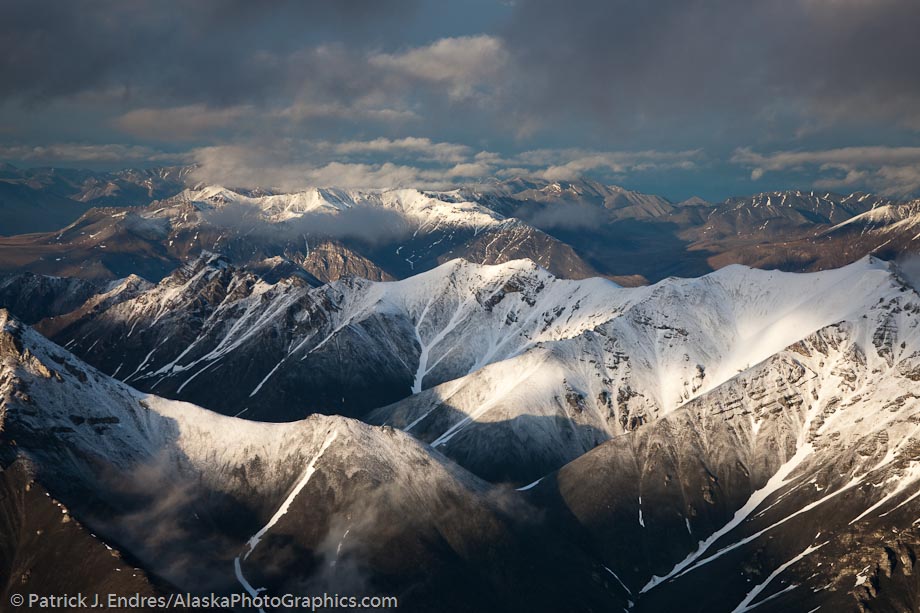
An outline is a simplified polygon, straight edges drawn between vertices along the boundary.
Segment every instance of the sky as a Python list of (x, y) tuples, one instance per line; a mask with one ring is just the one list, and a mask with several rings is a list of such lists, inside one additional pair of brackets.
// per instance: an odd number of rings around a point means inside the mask
[(61, 166), (100, 169), (197, 164), (194, 180), (237, 187), (303, 188), (308, 186), (436, 188), (517, 176), (562, 180), (586, 177), (680, 200), (695, 195), (712, 200), (776, 189), (879, 192), (892, 197), (920, 197), (920, 4), (917, 0), (513, 0), (342, 0), (323, 2), (304, 0), (86, 0), (0, 0), (0, 160), (20, 166)]

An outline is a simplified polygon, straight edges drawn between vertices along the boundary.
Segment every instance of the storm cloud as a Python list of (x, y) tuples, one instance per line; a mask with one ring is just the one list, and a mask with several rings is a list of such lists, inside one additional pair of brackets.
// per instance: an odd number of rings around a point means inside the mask
[[(770, 129), (794, 133), (832, 123), (881, 121), (912, 130), (920, 129), (920, 80), (915, 72), (920, 51), (920, 4), (911, 0), (784, 0), (750, 3), (727, 0), (656, 0), (648, 3), (625, 0), (577, 0), (562, 4), (548, 0), (520, 0), (503, 34), (527, 93), (525, 110), (538, 118), (583, 113), (611, 133), (652, 132), (661, 124), (669, 130), (656, 130), (664, 140), (713, 129), (717, 138), (735, 136), (738, 128), (753, 138)], [(702, 122), (695, 127), (683, 125), (690, 116)]]
[[(915, 73), (920, 50), (920, 4), (912, 0), (781, 0), (751, 4), (726, 0), (576, 0), (563, 4), (546, 0), (474, 0), (460, 8), (424, 0), (223, 2), (208, 0), (193, 3), (99, 0), (89, 5), (45, 0), (0, 0), (4, 18), (0, 23), (0, 158), (15, 163), (77, 164), (84, 160), (125, 165), (199, 162), (199, 174), (239, 185), (303, 186), (305, 182), (345, 181), (351, 186), (442, 185), (520, 174), (562, 179), (585, 175), (679, 198), (695, 194), (713, 197), (763, 189), (829, 185), (916, 195), (915, 167), (854, 159), (846, 167), (813, 165), (813, 177), (777, 161), (788, 154), (920, 146), (920, 80)], [(745, 158), (745, 150), (775, 162), (764, 165)], [(546, 152), (546, 164), (535, 165), (533, 152)], [(91, 155), (93, 151), (126, 153), (124, 157)], [(649, 164), (632, 162), (646, 154)]]
[(350, 0), (342, 2), (279, 0), (256, 4), (245, 0), (202, 0), (191, 3), (168, 0), (97, 0), (90, 4), (60, 3), (49, 0), (3, 0), (0, 29), (0, 77), (5, 85), (0, 96), (42, 102), (52, 98), (88, 92), (112, 90), (112, 96), (144, 96), (144, 102), (208, 101), (223, 106), (245, 100), (266, 99), (282, 88), (301, 86), (303, 79), (289, 79), (288, 70), (297, 68), (296, 62), (278, 61), (304, 48), (332, 42), (347, 42), (359, 38), (373, 40), (379, 27), (397, 28), (402, 16), (416, 9), (416, 0)]

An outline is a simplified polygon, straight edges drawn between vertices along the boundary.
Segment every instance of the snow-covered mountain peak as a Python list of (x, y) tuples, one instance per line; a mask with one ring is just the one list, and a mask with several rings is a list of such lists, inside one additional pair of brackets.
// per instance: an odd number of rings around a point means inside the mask
[(420, 228), (432, 229), (442, 225), (476, 229), (498, 226), (504, 218), (480, 204), (463, 199), (458, 192), (428, 192), (414, 189), (370, 190), (349, 190), (333, 188), (313, 188), (287, 193), (267, 193), (229, 189), (219, 185), (211, 185), (200, 188), (189, 189), (159, 204), (160, 208), (178, 204), (204, 205), (221, 209), (240, 207), (248, 211), (255, 211), (263, 220), (276, 223), (302, 218), (306, 215), (319, 213), (333, 215), (357, 207), (391, 211), (401, 214)]
[[(732, 266), (698, 279), (668, 279), (650, 287), (620, 288), (590, 280), (574, 282), (543, 278), (514, 294), (515, 284), (499, 289), (482, 303), (482, 315), (460, 297), (409, 303), (405, 308), (418, 322), (417, 333), (424, 351), (414, 397), (375, 412), (373, 419), (407, 428), (452, 457), (469, 458), (469, 466), (487, 471), (489, 478), (535, 479), (535, 468), (505, 467), (508, 473), (494, 473), (492, 454), (481, 445), (520, 450), (527, 436), (511, 424), (532, 421), (536, 430), (557, 419), (574, 424), (581, 434), (570, 440), (562, 432), (544, 433), (546, 447), (540, 453), (528, 451), (528, 460), (545, 467), (574, 456), (606, 439), (664, 416), (823, 329), (846, 321), (856, 327), (855, 344), (873, 352), (875, 330), (885, 328), (888, 315), (881, 307), (901, 298), (907, 290), (882, 260), (867, 258), (842, 269), (806, 274), (787, 273)], [(455, 379), (446, 375), (450, 368), (460, 372), (472, 361), (468, 374)], [(455, 321), (477, 321), (476, 327), (459, 325)]]
[(471, 198), (488, 202), (498, 198), (515, 203), (526, 211), (529, 207), (553, 206), (560, 203), (593, 206), (616, 212), (617, 216), (628, 218), (647, 218), (665, 215), (673, 211), (674, 207), (671, 202), (662, 197), (630, 190), (616, 185), (605, 185), (596, 181), (585, 179), (566, 181), (553, 181), (534, 178), (530, 179), (514, 179), (465, 187), (462, 191), (469, 194)]
[(232, 190), (219, 185), (211, 185), (199, 188), (188, 189), (165, 202), (174, 203), (200, 203), (220, 208), (231, 206), (243, 206), (257, 210), (269, 221), (282, 221), (313, 212), (323, 212), (334, 213), (354, 205), (354, 196), (343, 190), (313, 188), (292, 193), (265, 193), (261, 191), (242, 191)]
[[(884, 262), (869, 257), (841, 269), (802, 274), (730, 266), (701, 278), (670, 278), (651, 286), (624, 288), (604, 279), (563, 280), (528, 260), (514, 260), (498, 265), (479, 265), (456, 259), (404, 280), (381, 283), (348, 277), (319, 287), (282, 280), (272, 285), (247, 272), (198, 262), (150, 290), (67, 329), (58, 340), (97, 362), (104, 370), (143, 388), (209, 405), (216, 385), (228, 390), (214, 408), (256, 419), (291, 420), (315, 411), (361, 415), (390, 401), (398, 404), (380, 413), (379, 422), (406, 428), (450, 453), (466, 453), (464, 445), (479, 445), (476, 433), (488, 423), (534, 423), (580, 424), (586, 431), (573, 448), (554, 426), (560, 438), (544, 467), (563, 462), (608, 438), (663, 416), (827, 326), (860, 320), (865, 313), (878, 328), (885, 315), (873, 309), (907, 292)], [(523, 439), (502, 443), (502, 448), (518, 448)]]
[(854, 216), (822, 232), (822, 235), (832, 234), (846, 228), (858, 228), (862, 234), (879, 228), (886, 232), (896, 232), (905, 229), (904, 225), (915, 225), (920, 224), (920, 199), (910, 202), (898, 204), (894, 203), (886, 204), (881, 204), (863, 213)]
[[(511, 578), (528, 595), (546, 583), (535, 580), (529, 535), (539, 527), (530, 522), (517, 530), (520, 501), (507, 491), (497, 491), (404, 432), (334, 416), (315, 415), (295, 423), (269, 424), (222, 416), (192, 405), (139, 392), (104, 375), (0, 312), (0, 430), (5, 460), (22, 460), (32, 468), (25, 489), (33, 479), (56, 499), (48, 527), (81, 519), (95, 535), (131, 553), (131, 562), (162, 578), (171, 589), (224, 593), (245, 590), (251, 594), (281, 594), (310, 582), (338, 592), (353, 585), (356, 572), (371, 585), (385, 584), (405, 604), (423, 611), (435, 608), (456, 575), (458, 557), (490, 585), (505, 585)], [(570, 557), (568, 544), (548, 532), (538, 541), (556, 551), (553, 564), (538, 561), (540, 576), (558, 576), (558, 554), (577, 561), (574, 577), (590, 577), (592, 562), (586, 557)], [(49, 538), (59, 561), (60, 531), (28, 530), (29, 545)], [(608, 596), (598, 588), (583, 608), (596, 608)], [(550, 587), (526, 608), (538, 609), (555, 591)], [(509, 558), (495, 561), (496, 542)], [(528, 560), (518, 572), (507, 560)], [(457, 590), (448, 593), (451, 603), (463, 598)], [(33, 504), (24, 513), (34, 518), (39, 508)], [(9, 518), (10, 499), (5, 497), (4, 518)], [(5, 472), (2, 492), (7, 495), (9, 473)], [(594, 590), (590, 579), (584, 579), (585, 590)], [(395, 559), (385, 552), (401, 551)], [(12, 539), (20, 548), (25, 539)]]

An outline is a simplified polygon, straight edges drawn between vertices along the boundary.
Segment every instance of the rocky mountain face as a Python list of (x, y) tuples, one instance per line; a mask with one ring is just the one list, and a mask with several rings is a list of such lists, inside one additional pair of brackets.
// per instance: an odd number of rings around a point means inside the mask
[(660, 196), (633, 191), (614, 185), (606, 185), (590, 180), (550, 182), (532, 179), (516, 178), (467, 189), (472, 196), (506, 215), (534, 222), (538, 226), (553, 219), (560, 220), (559, 208), (570, 214), (570, 207), (592, 207), (604, 209), (612, 219), (643, 219), (659, 217), (673, 213), (679, 206)]
[[(35, 470), (34, 482), (43, 486), (98, 534), (121, 544), (148, 570), (183, 590), (256, 593), (264, 587), (274, 593), (334, 592), (395, 595), (408, 610), (503, 610), (523, 604), (530, 610), (577, 611), (600, 608), (618, 601), (594, 572), (597, 564), (576, 547), (545, 530), (516, 492), (495, 490), (407, 435), (390, 428), (375, 428), (341, 417), (316, 417), (290, 424), (263, 424), (220, 416), (194, 406), (141, 393), (100, 373), (4, 313), (0, 312), (0, 411), (4, 467), (26, 460)], [(554, 582), (560, 579), (576, 593), (560, 592)], [(5, 531), (3, 543), (17, 543)]]
[[(715, 207), (703, 226), (697, 231), (702, 239), (704, 234), (710, 240), (740, 236), (750, 236), (758, 234), (769, 237), (771, 231), (787, 232), (806, 231), (817, 226), (835, 225), (882, 206), (889, 206), (893, 201), (872, 194), (856, 193), (844, 196), (838, 194), (795, 191), (781, 191), (759, 194), (749, 197), (730, 198)], [(781, 226), (777, 228), (769, 228), (770, 224)]]
[[(145, 572), (123, 557), (122, 553), (105, 542), (80, 524), (63, 504), (51, 497), (50, 493), (37, 481), (24, 460), (14, 460), (0, 471), (0, 533), (3, 537), (0, 549), (0, 576), (5, 578), (0, 596), (8, 603), (14, 594), (32, 594), (54, 596), (82, 591), (87, 594), (137, 594), (155, 596), (167, 593), (167, 585), (152, 582)], [(125, 608), (110, 608), (116, 611), (132, 610)]]
[(0, 236), (6, 236), (50, 231), (63, 227), (77, 219), (88, 210), (87, 206), (64, 197), (38, 191), (23, 185), (0, 181), (0, 214), (2, 218), (0, 225)]
[(170, 197), (182, 191), (190, 174), (195, 169), (190, 166), (166, 167), (147, 169), (128, 169), (112, 172), (103, 172), (77, 169), (45, 167), (21, 169), (5, 163), (0, 168), (0, 183), (22, 186), (38, 193), (47, 194), (92, 206), (133, 206), (144, 205), (155, 199)]
[(323, 283), (331, 282), (346, 277), (356, 277), (373, 281), (389, 281), (396, 280), (393, 276), (383, 270), (371, 260), (352, 251), (340, 243), (325, 241), (311, 248), (298, 262), (301, 268), (311, 274)]
[(717, 267), (736, 262), (757, 267), (791, 270), (821, 270), (843, 266), (869, 253), (887, 259), (896, 259), (900, 254), (914, 252), (920, 244), (909, 217), (917, 215), (917, 203), (898, 203), (876, 196), (858, 193), (847, 196), (794, 192), (781, 192), (761, 195), (752, 199), (735, 199), (728, 201), (724, 210), (708, 218), (702, 227), (685, 230), (681, 235), (694, 244), (693, 248), (713, 253), (708, 262)]
[[(919, 609), (917, 501), (920, 496), (920, 301), (912, 261), (888, 262), (917, 250), (920, 207), (872, 196), (783, 191), (713, 204), (694, 199), (680, 203), (592, 182), (516, 180), (449, 191), (316, 189), (295, 193), (202, 186), (170, 193), (173, 176), (148, 177), (149, 206), (94, 208), (58, 232), (0, 238), (0, 306), (0, 356), (0, 581), (6, 595), (40, 586), (162, 594), (175, 590), (372, 593), (398, 595), (407, 610), (656, 611), (909, 611)], [(39, 173), (29, 181), (8, 180), (17, 189), (40, 189), (69, 201), (105, 202), (117, 189)], [(62, 558), (82, 553), (86, 564), (54, 576)]]
[[(648, 288), (588, 288), (561, 299), (556, 308), (537, 307), (542, 323), (554, 317), (567, 328), (554, 338), (539, 332), (514, 353), (371, 414), (368, 421), (403, 427), (482, 477), (525, 484), (581, 455), (609, 438), (640, 428), (714, 388), (823, 326), (858, 319), (879, 297), (900, 293), (902, 286), (881, 263), (866, 260), (844, 269), (815, 275), (796, 275), (729, 267), (698, 280), (670, 280)], [(512, 300), (508, 306), (511, 319), (520, 318)], [(555, 288), (548, 283), (539, 294), (553, 295)]]
[[(867, 318), (827, 326), (648, 426), (609, 441), (536, 485), (531, 494), (553, 507), (575, 535), (593, 544), (638, 610), (739, 611), (809, 611), (819, 607), (871, 611), (916, 609), (916, 499), (920, 492), (917, 470), (920, 362), (920, 300), (915, 292), (907, 290), (886, 296), (866, 311)], [(622, 551), (635, 553), (624, 561)]]
[(78, 308), (90, 298), (105, 291), (107, 284), (74, 278), (52, 277), (28, 273), (0, 276), (0, 305), (21, 316), (26, 323), (34, 323), (45, 318), (70, 312)]
[[(657, 281), (668, 276), (698, 276), (733, 263), (792, 271), (812, 271), (843, 266), (871, 254), (889, 259), (918, 248), (916, 234), (902, 218), (917, 207), (871, 194), (857, 193), (846, 195), (791, 190), (732, 198), (720, 203), (708, 203), (697, 198), (674, 204), (662, 198), (586, 181), (556, 182), (517, 179), (471, 189), (476, 198), (506, 215), (518, 216), (554, 237), (576, 247), (577, 253), (598, 271), (610, 277), (639, 274), (635, 282)], [(836, 227), (851, 223), (859, 225), (869, 222), (875, 232), (853, 241), (853, 228), (838, 232)]]
[[(42, 321), (40, 329), (113, 376), (165, 395), (198, 400), (221, 411), (245, 411), (248, 417), (277, 421), (301, 417), (315, 411), (358, 414), (510, 356), (536, 341), (572, 334), (574, 324), (560, 317), (565, 299), (578, 293), (601, 318), (606, 308), (600, 301), (617, 286), (599, 279), (576, 283), (558, 280), (530, 262), (518, 261), (495, 267), (479, 266), (456, 260), (405, 281), (378, 284), (352, 277), (317, 288), (296, 275), (270, 284), (251, 272), (233, 267), (216, 254), (187, 265), (152, 289), (103, 308), (83, 309), (82, 313)], [(220, 408), (214, 406), (214, 384), (225, 388)], [(592, 287), (607, 292), (591, 298)], [(541, 292), (551, 283), (555, 291)], [(498, 306), (506, 294), (507, 304)]]

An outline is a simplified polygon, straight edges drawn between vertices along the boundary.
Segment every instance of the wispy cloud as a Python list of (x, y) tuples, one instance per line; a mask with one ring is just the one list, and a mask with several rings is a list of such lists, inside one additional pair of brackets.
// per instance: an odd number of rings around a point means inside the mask
[(411, 154), (426, 159), (459, 163), (468, 159), (471, 153), (471, 147), (461, 144), (445, 142), (433, 142), (430, 138), (418, 137), (407, 137), (397, 139), (381, 138), (365, 141), (358, 141), (354, 140), (337, 143), (322, 144), (336, 153), (346, 155), (359, 154), (392, 155)]
[(162, 108), (140, 108), (129, 111), (115, 119), (114, 124), (124, 132), (133, 136), (162, 141), (167, 140), (195, 140), (212, 131), (230, 127), (243, 120), (251, 120), (256, 111), (249, 105), (215, 108), (205, 104), (195, 104), (178, 107)]
[(764, 154), (756, 152), (749, 148), (737, 149), (731, 159), (733, 163), (749, 168), (752, 180), (759, 180), (771, 172), (795, 171), (808, 173), (815, 178), (811, 181), (815, 187), (825, 189), (842, 189), (868, 187), (886, 195), (895, 196), (908, 196), (920, 192), (920, 147), (865, 146), (805, 151), (781, 151)]
[(580, 177), (593, 171), (600, 171), (609, 175), (625, 175), (629, 173), (668, 169), (692, 170), (704, 158), (702, 150), (674, 151), (657, 151), (651, 150), (631, 152), (627, 151), (617, 151), (611, 152), (568, 149), (564, 150), (541, 150), (526, 152), (512, 159), (511, 163), (516, 166), (529, 166), (532, 170), (527, 173), (549, 180), (568, 180)]
[(507, 78), (506, 70), (509, 62), (509, 55), (501, 39), (487, 35), (443, 38), (428, 45), (390, 54), (384, 53), (372, 55), (369, 59), (370, 65), (419, 81), (443, 85), (452, 99), (465, 99), (487, 95)]

